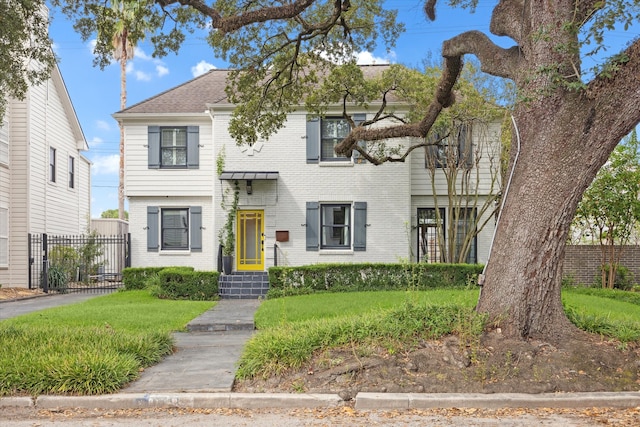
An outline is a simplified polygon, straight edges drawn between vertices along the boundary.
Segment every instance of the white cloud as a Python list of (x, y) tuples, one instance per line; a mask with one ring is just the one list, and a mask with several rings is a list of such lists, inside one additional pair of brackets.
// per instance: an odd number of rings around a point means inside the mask
[[(373, 65), (388, 64), (391, 62), (389, 58), (375, 57), (372, 53), (364, 51), (365, 52), (359, 52), (355, 55), (356, 57), (356, 61), (358, 65)], [(388, 55), (394, 58), (396, 53), (392, 52)]]
[(94, 137), (89, 141), (88, 142), (89, 146), (94, 148), (102, 144), (103, 142), (104, 141), (100, 138), (98, 137)]
[(165, 75), (169, 74), (169, 70), (166, 66), (159, 64), (157, 65), (156, 66), (156, 70), (158, 77), (161, 77)]
[(201, 60), (198, 64), (192, 67), (191, 66), (191, 70), (193, 77), (197, 77), (211, 70), (217, 68), (212, 64), (208, 63), (204, 60)]
[(136, 70), (134, 75), (135, 75), (136, 80), (141, 81), (150, 81), (152, 78), (151, 74), (147, 73), (142, 71)]
[(148, 60), (146, 61), (152, 60), (152, 57), (151, 56), (146, 54), (140, 47), (136, 46), (135, 48), (134, 46), (134, 60), (135, 58), (143, 60)]
[(119, 157), (118, 153), (113, 155), (103, 156), (96, 156), (91, 159), (92, 163), (93, 163), (91, 169), (93, 175), (103, 175), (118, 174), (119, 168)]
[(97, 128), (101, 130), (107, 131), (111, 130), (111, 127), (109, 123), (103, 120), (97, 120), (96, 123)]

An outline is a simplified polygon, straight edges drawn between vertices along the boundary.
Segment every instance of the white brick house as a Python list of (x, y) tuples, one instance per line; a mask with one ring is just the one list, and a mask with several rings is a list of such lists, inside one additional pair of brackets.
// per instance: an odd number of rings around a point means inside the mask
[(0, 130), (0, 284), (4, 286), (28, 287), (29, 268), (30, 262), (42, 262), (36, 259), (30, 260), (28, 233), (77, 234), (87, 232), (90, 216), (90, 162), (82, 154), (88, 147), (60, 72), (56, 65), (49, 80), (37, 86), (30, 87), (24, 100), (9, 99), (7, 112)]
[[(336, 158), (332, 148), (342, 126), (337, 108), (321, 119), (311, 119), (302, 109), (290, 114), (284, 128), (267, 141), (261, 141), (251, 146), (238, 146), (227, 132), (233, 106), (227, 100), (224, 90), (228, 71), (212, 70), (206, 74), (113, 115), (125, 128), (125, 192), (129, 201), (132, 244), (132, 266), (162, 266), (185, 265), (201, 270), (216, 270), (219, 249), (218, 234), (227, 214), (220, 206), (224, 193), (228, 206), (231, 195), (227, 189), (239, 190), (239, 209), (236, 221), (235, 270), (240, 271), (263, 271), (274, 265), (298, 265), (320, 263), (397, 262), (401, 260), (423, 260), (427, 256), (419, 251), (421, 229), (427, 223), (417, 217), (431, 214), (435, 205), (433, 190), (425, 164), (425, 149), (414, 150), (408, 162), (375, 166), (356, 158)], [(487, 257), (494, 223), (491, 219), (478, 237), (470, 261), (484, 262)], [(443, 207), (446, 202), (446, 185), (438, 181), (436, 191)], [(486, 129), (494, 143), (499, 142), (498, 127)], [(224, 157), (223, 172), (218, 176), (216, 162), (222, 153)], [(361, 111), (357, 118), (372, 112)]]

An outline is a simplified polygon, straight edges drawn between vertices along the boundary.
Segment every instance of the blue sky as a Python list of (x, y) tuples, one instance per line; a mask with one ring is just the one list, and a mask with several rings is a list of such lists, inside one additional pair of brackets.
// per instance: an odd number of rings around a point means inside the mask
[[(85, 154), (92, 162), (92, 217), (99, 217), (103, 210), (118, 208), (117, 188), (118, 184), (119, 134), (117, 122), (110, 116), (120, 109), (120, 65), (114, 64), (102, 70), (92, 65), (91, 42), (83, 42), (73, 29), (70, 21), (58, 11), (51, 9), (50, 35), (53, 40), (55, 51), (60, 60), (59, 65), (69, 93), (90, 148)], [(432, 63), (439, 61), (439, 50), (443, 41), (467, 30), (480, 30), (488, 34), (489, 18), (495, 1), (481, 2), (475, 13), (460, 9), (451, 10), (439, 4), (436, 22), (429, 22), (425, 19), (421, 0), (387, 0), (388, 6), (399, 10), (399, 20), (405, 23), (406, 31), (401, 35), (395, 48), (389, 53), (382, 46), (375, 52), (361, 54), (361, 62), (392, 62), (420, 68), (424, 59), (431, 58)], [(128, 65), (127, 78), (127, 105), (132, 105), (189, 80), (213, 68), (225, 68), (227, 64), (213, 56), (212, 50), (201, 37), (189, 36), (178, 54), (158, 59), (151, 58), (151, 45), (144, 43), (140, 44)], [(621, 31), (612, 33), (612, 42), (624, 44), (633, 36)], [(494, 38), (501, 46), (511, 46), (511, 41)], [(638, 28), (633, 28), (633, 32), (638, 36)]]

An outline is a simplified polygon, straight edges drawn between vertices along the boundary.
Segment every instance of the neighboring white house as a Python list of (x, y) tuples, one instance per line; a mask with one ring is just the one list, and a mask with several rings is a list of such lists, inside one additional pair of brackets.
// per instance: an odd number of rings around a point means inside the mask
[[(434, 197), (425, 163), (425, 149), (414, 150), (410, 161), (376, 166), (357, 158), (338, 158), (332, 148), (348, 131), (338, 109), (328, 112), (324, 118), (311, 118), (301, 109), (289, 115), (285, 127), (267, 141), (260, 141), (250, 146), (237, 146), (227, 131), (233, 107), (224, 92), (228, 71), (217, 69), (113, 115), (125, 129), (125, 191), (128, 199), (132, 242), (132, 266), (155, 266), (186, 265), (201, 270), (216, 270), (219, 245), (218, 236), (227, 214), (221, 207), (222, 197), (229, 206), (234, 189), (239, 190), (239, 209), (236, 220), (236, 246), (235, 267), (236, 271), (263, 271), (274, 265), (298, 265), (320, 263), (397, 262), (403, 260), (425, 260), (419, 249), (428, 233), (421, 232), (429, 223), (424, 218), (434, 211)], [(492, 219), (478, 237), (470, 261), (486, 262), (494, 223)], [(499, 125), (483, 130), (493, 143), (499, 143)], [(438, 181), (437, 192), (443, 207), (446, 202), (446, 185)], [(362, 119), (373, 112), (361, 111), (353, 118)], [(222, 173), (217, 173), (217, 161), (223, 158)], [(474, 142), (481, 136), (474, 130)], [(367, 72), (377, 72), (374, 65)]]
[(29, 89), (24, 100), (9, 99), (3, 125), (0, 129), (0, 285), (5, 286), (28, 287), (29, 267), (31, 262), (42, 263), (30, 253), (28, 235), (40, 233), (63, 234), (81, 234), (87, 231), (90, 217), (90, 162), (82, 154), (88, 147), (59, 69), (55, 67), (49, 80)]

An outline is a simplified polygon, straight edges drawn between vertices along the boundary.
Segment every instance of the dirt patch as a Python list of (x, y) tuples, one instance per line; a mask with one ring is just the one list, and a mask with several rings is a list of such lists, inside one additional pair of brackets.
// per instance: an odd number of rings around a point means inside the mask
[(571, 339), (555, 345), (539, 341), (521, 341), (506, 339), (499, 329), (485, 333), (479, 343), (468, 345), (452, 335), (436, 341), (421, 341), (411, 349), (399, 351), (391, 348), (347, 348), (318, 352), (304, 369), (290, 371), (278, 377), (238, 381), (233, 390), (240, 392), (287, 392), (336, 393), (346, 400), (353, 398), (358, 392), (501, 393), (583, 392), (590, 391), (640, 391), (640, 351), (637, 345), (609, 341), (597, 336), (581, 333)]
[(14, 300), (31, 297), (44, 294), (41, 289), (32, 289), (13, 287), (0, 287), (0, 301)]

